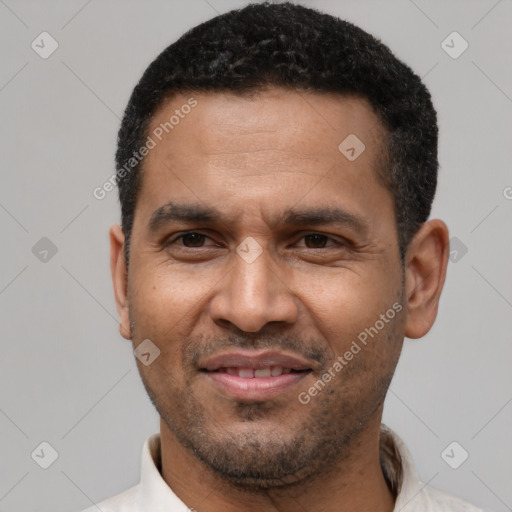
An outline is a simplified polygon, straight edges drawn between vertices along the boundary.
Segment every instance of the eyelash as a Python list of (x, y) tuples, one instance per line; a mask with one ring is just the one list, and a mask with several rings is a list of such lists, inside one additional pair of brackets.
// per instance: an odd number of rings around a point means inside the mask
[[(334, 242), (334, 245), (325, 247), (316, 248), (312, 248), (312, 250), (324, 250), (336, 246), (340, 247), (348, 245), (329, 236), (322, 233), (316, 232), (310, 232), (312, 233), (307, 233), (300, 238), (300, 240), (304, 239), (305, 237), (317, 235), (323, 237), (330, 241)], [(164, 242), (164, 246), (168, 247), (175, 244), (178, 240), (182, 240), (185, 236), (195, 234), (205, 238), (210, 238), (209, 236), (203, 233), (196, 231), (191, 231), (182, 233), (178, 236)], [(194, 247), (180, 246), (180, 248), (185, 249), (204, 249), (209, 247)], [(303, 247), (307, 249), (309, 247)]]

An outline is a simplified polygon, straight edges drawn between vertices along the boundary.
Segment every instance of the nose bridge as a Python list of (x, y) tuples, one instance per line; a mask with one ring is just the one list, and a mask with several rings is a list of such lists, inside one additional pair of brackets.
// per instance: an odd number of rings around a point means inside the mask
[(238, 302), (245, 302), (247, 306), (263, 311), (264, 306), (270, 303), (277, 290), (276, 290), (273, 282), (276, 277), (270, 266), (269, 256), (267, 250), (267, 254), (253, 255), (251, 259), (244, 259), (244, 257), (237, 257), (234, 263), (234, 267), (230, 292)]
[(292, 323), (296, 321), (297, 315), (297, 306), (293, 294), (284, 281), (284, 277), (279, 276), (279, 269), (271, 259), (271, 255), (268, 249), (264, 249), (253, 239), (246, 239), (237, 249), (237, 254), (233, 254), (232, 269), (228, 276), (222, 282), (221, 287), (213, 299), (210, 308), (212, 318), (217, 321), (222, 320), (235, 324), (238, 328), (248, 332), (254, 332), (260, 330), (267, 322), (279, 322)]

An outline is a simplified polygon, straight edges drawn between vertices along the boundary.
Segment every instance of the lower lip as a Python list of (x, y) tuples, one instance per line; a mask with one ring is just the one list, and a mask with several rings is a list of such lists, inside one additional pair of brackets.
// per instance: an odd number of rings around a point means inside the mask
[(203, 372), (217, 388), (234, 398), (242, 400), (253, 400), (253, 401), (270, 399), (290, 389), (311, 372), (301, 372), (284, 374), (275, 377), (245, 378), (220, 372)]

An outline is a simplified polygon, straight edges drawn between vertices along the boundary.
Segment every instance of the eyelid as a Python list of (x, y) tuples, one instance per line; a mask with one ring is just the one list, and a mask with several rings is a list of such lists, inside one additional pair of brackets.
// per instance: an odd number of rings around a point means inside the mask
[[(179, 232), (181, 233), (176, 233), (168, 237), (163, 241), (163, 245), (167, 247), (169, 245), (173, 244), (184, 237), (184, 236), (192, 234), (197, 234), (209, 239), (213, 240), (210, 236), (198, 230), (190, 230), (192, 231)], [(189, 249), (189, 248), (185, 246), (181, 246), (184, 248)]]
[[(330, 246), (323, 248), (313, 248), (312, 250), (317, 250), (327, 249), (328, 247), (341, 246), (345, 246), (350, 245), (350, 242), (346, 239), (342, 237), (338, 239), (328, 234), (317, 231), (310, 231), (306, 232), (303, 232), (297, 240), (298, 241), (303, 239), (307, 236), (314, 235), (318, 235), (326, 237), (330, 241), (334, 242), (334, 244)], [(165, 247), (169, 246), (173, 244), (187, 235), (192, 234), (197, 234), (214, 241), (211, 237), (200, 230), (192, 230), (178, 233), (173, 235), (164, 240), (163, 244)], [(201, 249), (206, 247), (191, 247), (181, 246), (182, 248), (187, 249)], [(310, 248), (304, 246), (306, 249), (312, 249)]]
[[(315, 231), (311, 232), (302, 233), (298, 240), (303, 240), (306, 236), (317, 235), (325, 237), (330, 241), (334, 242), (333, 246), (337, 245), (338, 246), (347, 245), (348, 241), (347, 241), (342, 238), (336, 238), (328, 234), (320, 232)], [(325, 248), (317, 248), (316, 250), (326, 249), (327, 247)]]

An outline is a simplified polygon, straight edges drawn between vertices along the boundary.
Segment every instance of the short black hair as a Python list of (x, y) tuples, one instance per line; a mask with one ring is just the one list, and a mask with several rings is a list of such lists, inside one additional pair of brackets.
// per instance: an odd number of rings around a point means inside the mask
[(117, 178), (125, 244), (125, 257), (128, 266), (130, 241), (136, 203), (142, 180), (144, 160), (132, 157), (147, 141), (149, 123), (161, 105), (175, 93), (212, 92), (252, 93), (274, 86), (302, 92), (325, 92), (360, 96), (370, 103), (386, 130), (383, 171), (378, 172), (379, 179), (391, 192), (394, 200), (399, 249), (402, 263), (410, 241), (419, 228), (428, 218), (436, 189), (438, 168), (437, 151), (438, 130), (436, 113), (429, 92), (415, 73), (376, 38), (351, 23), (313, 9), (291, 3), (254, 3), (240, 9), (229, 11), (193, 28), (164, 50), (148, 67), (131, 95), (119, 130), (116, 157)]

